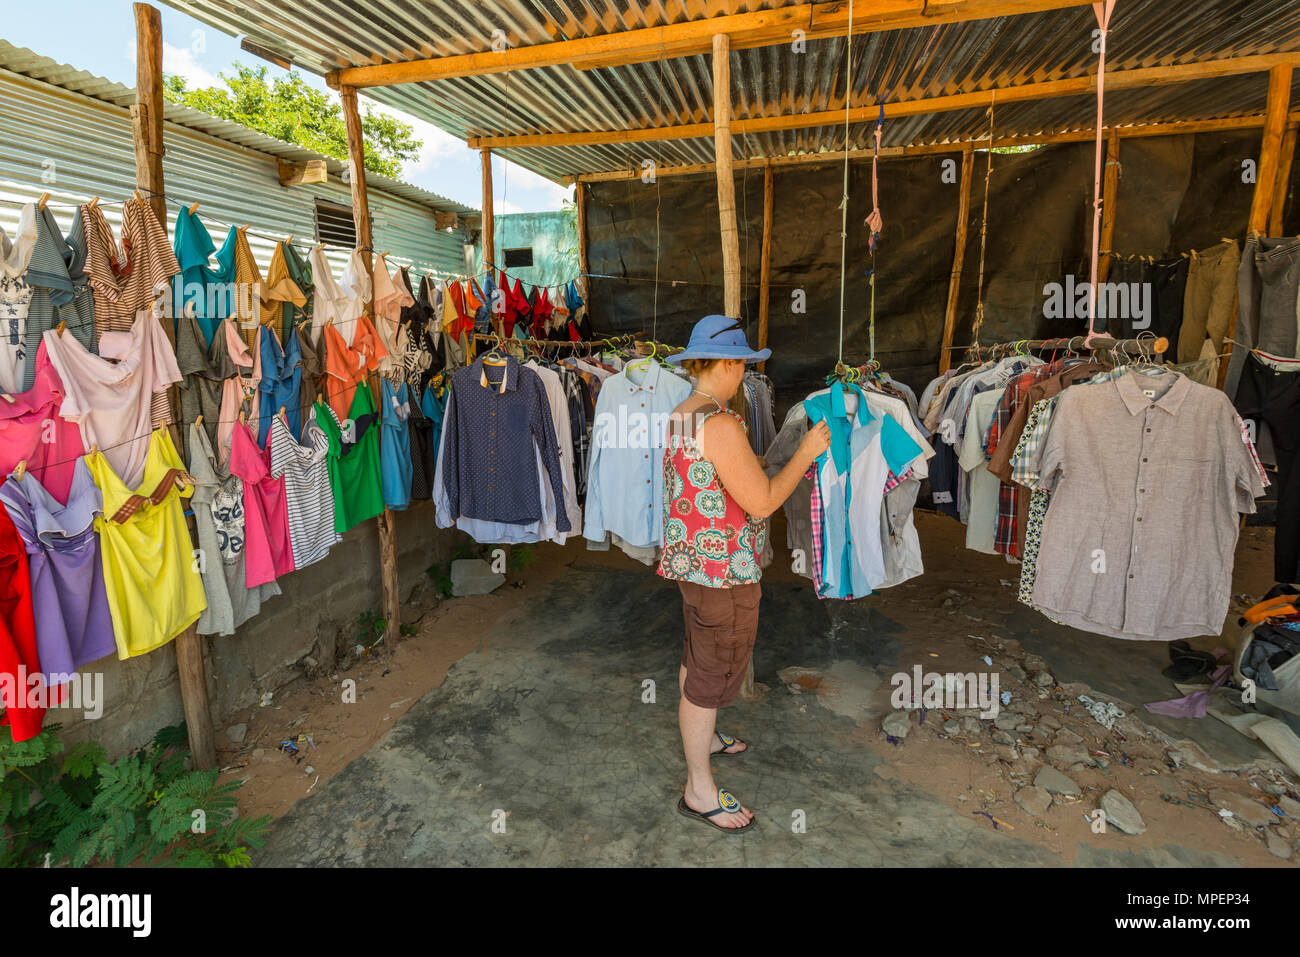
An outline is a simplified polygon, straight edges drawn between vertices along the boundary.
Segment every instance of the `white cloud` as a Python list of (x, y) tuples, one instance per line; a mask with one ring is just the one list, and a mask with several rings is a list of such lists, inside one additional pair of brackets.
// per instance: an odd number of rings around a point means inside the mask
[[(181, 75), (191, 88), (203, 88), (220, 85), (219, 78), (196, 61), (192, 50), (176, 47), (163, 42), (163, 73)], [(136, 42), (133, 38), (127, 41), (126, 58), (132, 64), (136, 64)]]

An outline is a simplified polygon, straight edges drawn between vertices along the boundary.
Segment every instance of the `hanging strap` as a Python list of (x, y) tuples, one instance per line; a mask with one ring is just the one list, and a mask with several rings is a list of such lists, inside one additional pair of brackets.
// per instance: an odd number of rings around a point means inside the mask
[(981, 241), (977, 293), (977, 307), (972, 329), (972, 344), (978, 359), (979, 335), (984, 315), (984, 308), (982, 292), (986, 258), (987, 216), (993, 146), (995, 91), (991, 91), (989, 112), (990, 124), (985, 183), (981, 219), (980, 237)]
[(1116, 0), (1104, 0), (1092, 4), (1093, 11), (1100, 28), (1099, 41), (1099, 62), (1097, 78), (1097, 104), (1094, 191), (1094, 215), (1092, 227), (1092, 243), (1090, 272), (1088, 330), (1083, 346), (1089, 346), (1097, 336), (1094, 328), (1097, 299), (1098, 264), (1102, 197), (1101, 192), (1103, 161), (1103, 114), (1105, 58), (1109, 22)]
[(149, 495), (134, 494), (128, 498), (110, 520), (122, 525), (137, 511), (147, 503), (157, 506), (163, 502), (170, 492), (173, 482), (178, 489), (195, 483), (193, 477), (184, 469), (172, 468), (166, 472), (153, 492)]

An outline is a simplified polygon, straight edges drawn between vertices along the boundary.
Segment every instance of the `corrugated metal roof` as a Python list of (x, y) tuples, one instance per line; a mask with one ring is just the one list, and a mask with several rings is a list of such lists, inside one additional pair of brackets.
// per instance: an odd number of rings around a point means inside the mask
[[(0, 68), (39, 81), (125, 108), (135, 104), (135, 88), (125, 86), (0, 40)], [(330, 173), (337, 176), (342, 174), (347, 164), (248, 128), (175, 103), (167, 103), (165, 120), (243, 147), (293, 162), (325, 159)], [(478, 216), (478, 210), (423, 189), (383, 175), (367, 171), (367, 188), (384, 191), (433, 210), (453, 212), (470, 217)]]
[[(794, 5), (780, 0), (711, 0), (705, 4), (623, 0), (430, 0), (417, 6), (406, 0), (294, 0), (163, 0), (172, 6), (233, 35), (242, 34), (319, 74), (347, 67), (491, 50), (493, 30), (504, 30), (511, 46), (597, 35), (691, 19), (684, 10), (705, 10), (711, 16)], [(625, 129), (706, 121), (711, 116), (712, 78), (709, 56), (695, 56), (584, 71), (568, 65), (369, 89), (367, 95), (427, 120), (456, 136)], [(869, 104), (881, 93), (894, 100), (967, 92), (1015, 83), (1085, 76), (1096, 70), (1091, 7), (1083, 6), (1057, 11), (867, 34), (853, 38), (851, 93), (853, 104)], [(1125, 0), (1116, 6), (1108, 42), (1108, 71), (1300, 49), (1300, 2), (1287, 0)], [(731, 58), (733, 116), (738, 119), (844, 106), (847, 42), (844, 37), (809, 41), (801, 54), (787, 44), (733, 51)], [(1266, 85), (1262, 74), (1107, 94), (1107, 123), (1208, 119), (1262, 112)], [(502, 149), (500, 154), (549, 178), (625, 168), (649, 157), (670, 165), (711, 162), (711, 139), (638, 144)], [(1095, 98), (1084, 96), (1019, 104), (996, 110), (997, 136), (1034, 135), (1088, 128), (1095, 122)], [(884, 137), (891, 146), (978, 139), (987, 133), (987, 113), (979, 109), (887, 120)], [(844, 148), (844, 127), (827, 127), (733, 137), (736, 155), (763, 156)], [(851, 146), (866, 146), (868, 123), (850, 130)]]

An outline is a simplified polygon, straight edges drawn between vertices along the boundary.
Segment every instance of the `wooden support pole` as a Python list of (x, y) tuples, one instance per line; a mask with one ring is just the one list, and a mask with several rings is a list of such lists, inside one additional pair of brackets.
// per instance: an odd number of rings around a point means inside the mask
[(490, 149), (481, 149), (482, 215), (482, 244), (484, 265), (485, 269), (495, 263), (495, 247), (493, 201), (493, 185)]
[(1119, 180), (1119, 134), (1113, 130), (1109, 133), (1103, 181), (1103, 200), (1100, 242), (1101, 255), (1098, 266), (1098, 284), (1106, 283), (1111, 265), (1117, 207)]
[[(168, 222), (163, 173), (163, 114), (164, 106), (162, 64), (163, 45), (159, 10), (145, 3), (134, 3), (133, 9), (137, 38), (137, 70), (136, 103), (132, 109), (134, 154), (136, 162), (136, 183), (165, 231)], [(202, 644), (193, 624), (174, 639), (181, 697), (193, 767), (199, 771), (218, 767)], [(177, 450), (184, 449), (178, 426), (179, 392), (174, 384), (169, 389), (169, 404), (173, 420), (169, 430)], [(171, 345), (175, 348), (175, 331), (170, 320), (161, 323)]]
[[(774, 167), (769, 163), (764, 168), (763, 226), (760, 260), (760, 279), (758, 337), (757, 349), (761, 350), (767, 347), (769, 331), (771, 262), (771, 253), (774, 203)], [(766, 362), (759, 363), (759, 370), (765, 372)]]
[(1282, 141), (1278, 170), (1273, 196), (1268, 229), (1268, 236), (1282, 236), (1284, 227), (1284, 215), (1296, 146), (1298, 125), (1293, 122), (1288, 125)]
[(951, 364), (951, 348), (955, 330), (960, 280), (964, 264), (964, 258), (967, 242), (967, 235), (974, 156), (973, 147), (968, 143), (962, 154), (954, 259), (951, 272), (939, 362), (939, 373), (946, 372)]
[(589, 251), (587, 233), (587, 198), (588, 186), (584, 183), (576, 183), (575, 188), (576, 226), (577, 234), (580, 283), (589, 318), (591, 314), (590, 287), (587, 277), (589, 270)]
[[(343, 109), (349, 156), (349, 175), (357, 243), (373, 287), (373, 233), (368, 201), (364, 160), (364, 142), (356, 88), (344, 87), (339, 90)], [(400, 601), (396, 549), (395, 517), (392, 511), (386, 508), (377, 520), (379, 535), (383, 610), (386, 627), (384, 639), (386, 649), (390, 654), (396, 651), (400, 632)], [(366, 308), (374, 309), (371, 302)]]
[(1277, 175), (1279, 168), (1282, 141), (1284, 137), (1292, 76), (1292, 67), (1288, 64), (1273, 67), (1270, 71), (1263, 136), (1255, 186), (1248, 223), (1248, 234), (1263, 232), (1267, 227), (1275, 192)]
[(713, 72), (714, 129), (715, 164), (722, 250), (725, 296), (724, 315), (733, 318), (740, 318), (740, 266), (730, 125), (731, 111), (730, 88), (730, 46), (727, 34), (716, 34), (713, 39), (712, 66)]

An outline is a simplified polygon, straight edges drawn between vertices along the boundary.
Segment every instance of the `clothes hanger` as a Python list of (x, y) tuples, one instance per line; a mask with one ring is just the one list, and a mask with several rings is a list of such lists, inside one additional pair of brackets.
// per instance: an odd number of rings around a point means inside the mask
[(50, 192), (43, 192), (38, 201), (38, 210), (43, 211), (45, 210), (46, 204), (50, 197)]

